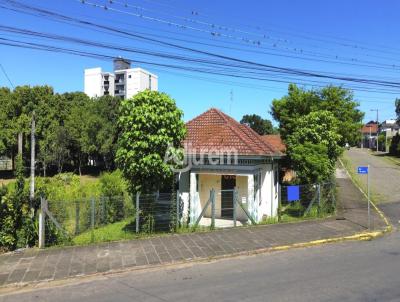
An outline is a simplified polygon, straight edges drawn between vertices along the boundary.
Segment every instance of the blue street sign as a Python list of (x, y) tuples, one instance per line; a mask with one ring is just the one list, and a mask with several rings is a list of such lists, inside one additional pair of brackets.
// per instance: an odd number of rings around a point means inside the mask
[(287, 189), (287, 200), (288, 202), (300, 200), (300, 192), (298, 184), (293, 186), (288, 186)]
[(364, 166), (359, 166), (357, 172), (358, 170), (358, 174), (368, 174), (368, 167)]

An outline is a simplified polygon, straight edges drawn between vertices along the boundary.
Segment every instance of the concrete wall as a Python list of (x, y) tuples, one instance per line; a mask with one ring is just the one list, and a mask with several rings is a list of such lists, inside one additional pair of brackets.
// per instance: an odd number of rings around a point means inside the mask
[(102, 86), (103, 86), (102, 79), (102, 69), (100, 68), (93, 68), (89, 69), (85, 69), (84, 74), (84, 93), (90, 97), (99, 97), (103, 95)]
[[(135, 69), (130, 69), (126, 71), (126, 98), (130, 98), (138, 93), (147, 89), (151, 89), (153, 91), (158, 91), (158, 77), (155, 75), (150, 73), (143, 69), (139, 68), (133, 68)], [(150, 86), (149, 76), (151, 76), (151, 88)]]

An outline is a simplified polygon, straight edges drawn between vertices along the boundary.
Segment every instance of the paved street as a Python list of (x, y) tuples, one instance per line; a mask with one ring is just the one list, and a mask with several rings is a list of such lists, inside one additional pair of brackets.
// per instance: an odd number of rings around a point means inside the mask
[(95, 302), (108, 301), (118, 302), (122, 301), (202, 301), (361, 301), (400, 301), (399, 273), (400, 269), (400, 233), (394, 233), (379, 239), (366, 242), (352, 242), (279, 252), (219, 261), (182, 267), (160, 269), (149, 271), (139, 271), (111, 276), (103, 276), (98, 279), (79, 284), (40, 290), (0, 297), (0, 302), (49, 301), (91, 301)]
[[(353, 148), (345, 153), (345, 157), (351, 160), (354, 171), (357, 166), (363, 166), (370, 165), (370, 183), (372, 192), (378, 194), (379, 198), (381, 202), (400, 202), (400, 188), (399, 184), (400, 174), (400, 167), (395, 164), (383, 159), (378, 155), (373, 155), (366, 149)], [(366, 177), (360, 177), (360, 180), (366, 183)]]

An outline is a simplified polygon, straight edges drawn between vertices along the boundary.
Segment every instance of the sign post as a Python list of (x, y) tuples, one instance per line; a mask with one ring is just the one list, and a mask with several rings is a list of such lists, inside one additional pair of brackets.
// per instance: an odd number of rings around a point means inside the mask
[(367, 190), (368, 208), (368, 229), (370, 229), (370, 220), (371, 222), (370, 215), (370, 192), (369, 175), (369, 167), (371, 166), (367, 165), (369, 166), (359, 166), (357, 171), (359, 175), (360, 174), (366, 174), (367, 176)]

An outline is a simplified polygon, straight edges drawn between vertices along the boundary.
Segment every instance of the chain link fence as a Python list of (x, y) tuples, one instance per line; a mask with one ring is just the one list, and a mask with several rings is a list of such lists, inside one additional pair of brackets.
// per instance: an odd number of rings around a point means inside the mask
[[(336, 182), (325, 182), (327, 183), (315, 184), (305, 184), (292, 186), (284, 185), (281, 186), (280, 195), (280, 199), (278, 211), (278, 221), (290, 220), (292, 218), (315, 218), (328, 216), (334, 213), (336, 208)], [(294, 200), (290, 200), (289, 188), (297, 187), (299, 197)]]
[[(212, 229), (220, 227), (231, 227), (257, 223), (248, 204), (243, 204), (236, 190), (223, 190), (217, 191), (212, 188), (208, 199), (194, 216), (190, 218), (190, 200), (183, 201), (182, 196), (189, 193), (182, 194), (178, 192), (171, 193), (137, 194), (133, 196), (105, 196), (85, 198), (77, 200), (46, 200), (45, 208), (47, 212), (46, 233), (46, 246), (65, 243), (74, 244), (86, 244), (97, 242), (136, 238), (140, 236), (155, 233), (168, 233), (180, 231), (184, 229), (195, 230), (199, 227), (206, 227)], [(335, 212), (336, 204), (336, 186), (334, 182), (320, 184), (298, 185), (298, 200), (290, 200), (288, 192), (290, 186), (280, 185), (280, 194), (278, 209), (278, 215), (260, 223), (275, 223), (323, 217), (329, 216)], [(217, 195), (221, 203), (216, 202)]]

